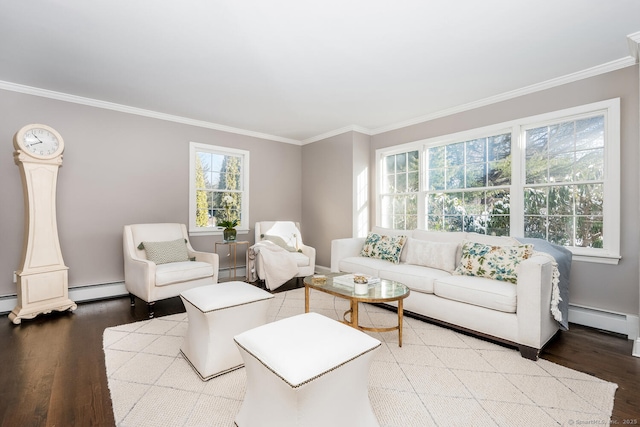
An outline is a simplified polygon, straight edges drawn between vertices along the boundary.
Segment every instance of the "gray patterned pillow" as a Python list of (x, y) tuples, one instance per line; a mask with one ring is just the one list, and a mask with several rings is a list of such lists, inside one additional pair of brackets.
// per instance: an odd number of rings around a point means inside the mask
[(186, 245), (184, 237), (172, 241), (150, 242), (142, 242), (148, 260), (153, 262), (156, 264), (162, 264), (174, 262), (189, 261), (189, 259)]

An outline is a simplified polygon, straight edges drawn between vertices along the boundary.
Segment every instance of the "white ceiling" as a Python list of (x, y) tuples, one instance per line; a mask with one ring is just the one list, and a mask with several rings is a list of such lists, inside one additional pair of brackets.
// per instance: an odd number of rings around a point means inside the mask
[(71, 95), (73, 100), (95, 100), (202, 122), (205, 126), (234, 128), (288, 142), (305, 141), (348, 127), (372, 133), (536, 85), (590, 69), (614, 68), (633, 64), (626, 35), (640, 31), (640, 0), (413, 0), (269, 0), (170, 0), (0, 0), (0, 87), (22, 90), (36, 88)]

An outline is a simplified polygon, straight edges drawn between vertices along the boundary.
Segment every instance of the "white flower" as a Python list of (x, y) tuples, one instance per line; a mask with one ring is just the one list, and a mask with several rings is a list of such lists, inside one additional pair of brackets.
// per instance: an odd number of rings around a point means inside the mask
[(222, 201), (224, 205), (231, 205), (234, 201), (233, 197), (229, 194), (227, 194), (222, 197)]

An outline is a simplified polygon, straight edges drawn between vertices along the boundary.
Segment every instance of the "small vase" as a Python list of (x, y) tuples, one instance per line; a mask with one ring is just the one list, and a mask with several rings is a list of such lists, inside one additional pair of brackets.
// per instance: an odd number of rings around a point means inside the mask
[(237, 232), (235, 228), (225, 228), (223, 231), (223, 237), (224, 241), (235, 241)]

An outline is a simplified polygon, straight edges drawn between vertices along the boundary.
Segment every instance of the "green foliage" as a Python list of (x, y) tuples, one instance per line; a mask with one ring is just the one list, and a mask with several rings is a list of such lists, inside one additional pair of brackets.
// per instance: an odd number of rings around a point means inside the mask
[[(511, 133), (497, 135), (426, 148), (424, 159), (426, 164), (421, 165), (419, 150), (385, 156), (383, 165), (384, 178), (381, 202), (383, 226), (401, 229), (414, 229), (418, 223), (418, 206), (422, 203), (421, 196), (425, 194), (426, 228), (430, 230), (475, 232), (493, 235), (510, 235), (510, 188), (513, 163), (511, 153)], [(604, 160), (604, 117), (600, 115), (592, 117), (528, 129), (525, 138), (525, 158), (524, 219), (525, 237), (535, 237), (566, 246), (602, 248), (603, 242)], [(420, 188), (418, 171), (424, 172), (426, 188)]]
[(206, 185), (202, 163), (199, 156), (196, 155), (195, 163), (196, 161), (195, 181), (196, 189), (196, 227), (207, 227), (209, 224), (209, 217), (207, 196), (207, 192), (203, 190)]
[(240, 224), (241, 198), (241, 193), (237, 192), (240, 188), (240, 158), (232, 156), (225, 156), (222, 166), (220, 176), (220, 188), (227, 191), (216, 193), (214, 206), (223, 207), (223, 210), (218, 210), (216, 214), (216, 225), (220, 227), (230, 228), (234, 228)]

